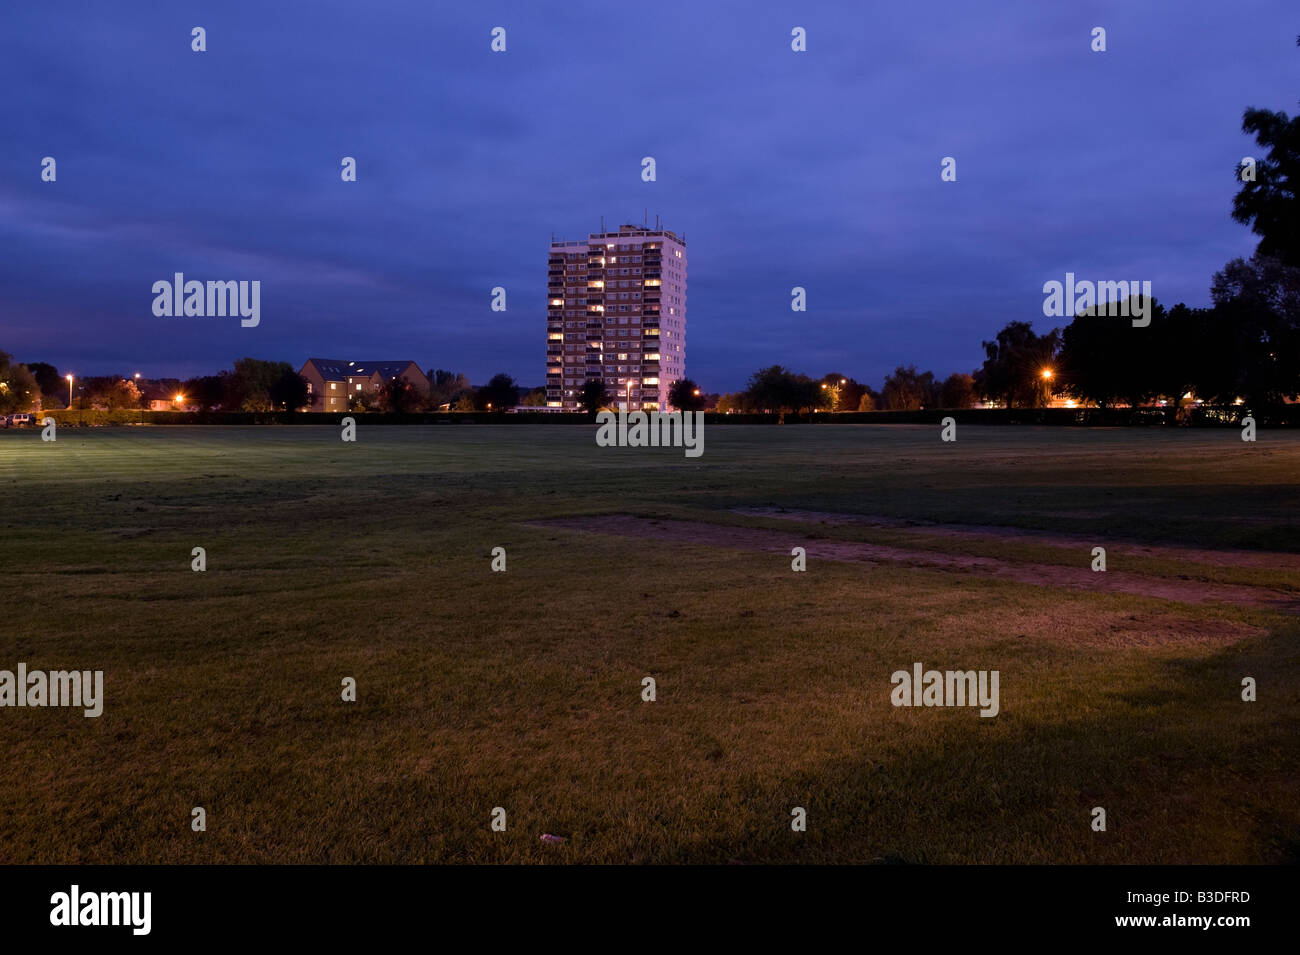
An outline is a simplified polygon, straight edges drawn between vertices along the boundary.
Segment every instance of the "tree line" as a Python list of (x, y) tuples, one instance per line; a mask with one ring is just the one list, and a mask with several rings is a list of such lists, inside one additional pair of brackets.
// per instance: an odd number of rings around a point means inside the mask
[[(144, 409), (160, 401), (177, 410), (195, 408), (205, 411), (263, 412), (301, 410), (311, 405), (307, 382), (289, 363), (245, 357), (236, 361), (231, 369), (186, 379), (111, 375), (74, 377), (69, 404), (69, 382), (56, 366), (45, 362), (20, 363), (0, 349), (0, 414), (29, 411), (37, 407), (112, 410)], [(424, 393), (400, 377), (387, 383), (377, 392), (359, 392), (349, 398), (350, 412), (401, 412), (434, 411), (446, 408), (461, 411), (505, 411), (517, 405), (534, 406), (545, 405), (545, 388), (523, 389), (507, 374), (497, 374), (485, 385), (475, 387), (463, 373), (431, 368), (427, 373), (430, 388)]]

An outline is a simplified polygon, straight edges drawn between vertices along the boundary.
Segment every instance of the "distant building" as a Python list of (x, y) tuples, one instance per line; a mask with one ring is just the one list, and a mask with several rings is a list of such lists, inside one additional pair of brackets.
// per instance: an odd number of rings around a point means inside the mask
[(181, 383), (173, 379), (136, 379), (136, 385), (147, 408), (152, 411), (162, 411), (179, 410), (179, 403), (175, 401), (175, 397), (181, 393)]
[(673, 382), (685, 376), (686, 346), (686, 270), (685, 241), (669, 230), (624, 224), (615, 232), (592, 233), (587, 240), (551, 242), (548, 267), (546, 406), (566, 410), (579, 410), (583, 385), (589, 380), (602, 379), (611, 404), (630, 410), (670, 410), (668, 395)]
[(423, 397), (430, 393), (429, 380), (414, 361), (356, 361), (310, 358), (298, 373), (307, 381), (310, 411), (339, 412), (348, 410), (349, 400), (358, 395), (377, 395), (387, 382), (402, 377)]

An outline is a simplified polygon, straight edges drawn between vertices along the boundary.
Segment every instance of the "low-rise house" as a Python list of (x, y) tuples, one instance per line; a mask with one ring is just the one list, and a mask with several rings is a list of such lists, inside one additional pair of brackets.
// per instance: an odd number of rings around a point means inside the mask
[(328, 412), (343, 412), (348, 410), (350, 399), (363, 396), (376, 397), (388, 382), (398, 378), (405, 379), (422, 398), (430, 392), (429, 380), (414, 361), (356, 361), (309, 358), (299, 373), (307, 382), (311, 411)]

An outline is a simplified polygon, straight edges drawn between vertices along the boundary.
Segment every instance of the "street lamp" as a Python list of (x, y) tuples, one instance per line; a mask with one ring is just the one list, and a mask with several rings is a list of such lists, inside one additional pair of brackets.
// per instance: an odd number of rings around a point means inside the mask
[(1053, 377), (1053, 371), (1049, 368), (1043, 368), (1041, 371), (1041, 376), (1043, 383), (1042, 395), (1044, 407), (1050, 407), (1052, 398), (1050, 383)]
[(72, 402), (72, 393), (74, 377), (71, 373), (65, 377), (69, 384), (69, 392), (68, 409), (71, 410)]
[(832, 401), (831, 408), (832, 414), (836, 411), (839, 401), (839, 388), (847, 383), (847, 379), (841, 378), (837, 384), (832, 386), (824, 382), (820, 385), (822, 390), (828, 390), (831, 394)]

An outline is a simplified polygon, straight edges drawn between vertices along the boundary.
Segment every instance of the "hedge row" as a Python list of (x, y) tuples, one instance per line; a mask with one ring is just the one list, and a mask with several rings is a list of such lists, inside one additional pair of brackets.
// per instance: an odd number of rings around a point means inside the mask
[(85, 427), (159, 425), (218, 425), (235, 426), (258, 425), (338, 425), (344, 417), (353, 417), (358, 423), (407, 425), (411, 424), (534, 423), (579, 424), (590, 423), (591, 419), (583, 415), (543, 413), (493, 414), (484, 412), (451, 412), (392, 414), (381, 413), (263, 412), (192, 412), (117, 410), (113, 411), (63, 409), (38, 413), (36, 418), (53, 417), (60, 427)]
[[(947, 416), (962, 424), (1074, 426), (1159, 426), (1179, 423), (1174, 408), (1102, 409), (1097, 408), (977, 409), (853, 412), (779, 415), (766, 413), (705, 414), (706, 424), (800, 424), (938, 424)], [(90, 427), (144, 425), (338, 425), (344, 414), (309, 412), (205, 412), (107, 411), (71, 409), (39, 413), (38, 418), (53, 417), (60, 427)], [(516, 424), (591, 425), (592, 419), (588, 415), (535, 412), (496, 414), (473, 412), (440, 412), (403, 414), (351, 413), (358, 423), (398, 425), (417, 424)], [(1251, 411), (1242, 406), (1220, 408), (1203, 406), (1191, 410), (1183, 423), (1194, 426), (1236, 426), (1246, 414), (1252, 414), (1260, 426), (1300, 426), (1300, 405), (1287, 405)]]

